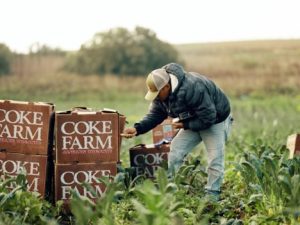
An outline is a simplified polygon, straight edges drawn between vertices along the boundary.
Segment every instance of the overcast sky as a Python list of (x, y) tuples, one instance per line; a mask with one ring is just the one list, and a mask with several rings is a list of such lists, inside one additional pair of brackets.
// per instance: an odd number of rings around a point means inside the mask
[(117, 27), (124, 27), (131, 30), (137, 25), (145, 27), (154, 31), (160, 39), (175, 44), (184, 43), (263, 39), (289, 39), (300, 38), (300, 0), (181, 0), (76, 0), (0, 0), (0, 43), (4, 43), (9, 46), (12, 51), (26, 52), (31, 44), (35, 42), (68, 50), (78, 50), (81, 44), (91, 39), (95, 33)]

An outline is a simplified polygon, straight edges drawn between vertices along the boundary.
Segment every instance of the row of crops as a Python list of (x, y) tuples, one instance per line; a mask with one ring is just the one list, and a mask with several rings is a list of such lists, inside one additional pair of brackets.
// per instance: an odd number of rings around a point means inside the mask
[[(174, 178), (168, 179), (164, 169), (157, 170), (157, 180), (146, 180), (141, 176), (132, 179), (130, 168), (125, 168), (115, 177), (113, 182), (106, 181), (108, 189), (105, 196), (95, 203), (87, 199), (83, 199), (74, 195), (71, 204), (72, 215), (60, 211), (60, 201), (54, 206), (47, 202), (38, 198), (35, 194), (26, 191), (25, 175), (20, 175), (15, 179), (11, 179), (0, 183), (0, 220), (2, 224), (144, 224), (258, 224), (300, 224), (300, 158), (288, 159), (288, 152), (284, 146), (272, 146), (264, 145), (262, 140), (258, 139), (252, 144), (244, 146), (234, 142), (235, 148), (240, 148), (240, 154), (235, 156), (235, 160), (228, 162), (220, 203), (205, 202), (203, 189), (206, 179), (205, 167), (198, 156), (189, 156)], [(17, 182), (18, 186), (10, 192), (7, 188), (13, 180)]]

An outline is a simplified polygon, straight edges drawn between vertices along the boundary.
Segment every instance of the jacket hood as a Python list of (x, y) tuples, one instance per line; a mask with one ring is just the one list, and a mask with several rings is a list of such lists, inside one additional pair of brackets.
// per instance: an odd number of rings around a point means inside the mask
[(175, 75), (178, 81), (178, 84), (176, 89), (175, 89), (173, 93), (176, 92), (181, 85), (182, 82), (185, 78), (185, 73), (186, 73), (181, 65), (180, 65), (176, 63), (170, 63), (162, 67), (163, 68), (169, 73)]

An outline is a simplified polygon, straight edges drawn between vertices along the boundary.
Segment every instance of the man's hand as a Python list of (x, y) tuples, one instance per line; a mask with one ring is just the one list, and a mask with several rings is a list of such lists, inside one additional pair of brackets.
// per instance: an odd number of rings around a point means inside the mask
[(172, 124), (175, 129), (179, 129), (184, 128), (184, 126), (182, 122), (173, 122)]
[(127, 138), (131, 138), (135, 136), (136, 136), (137, 132), (135, 128), (131, 127), (133, 128), (126, 128), (122, 134), (120, 135), (123, 137)]

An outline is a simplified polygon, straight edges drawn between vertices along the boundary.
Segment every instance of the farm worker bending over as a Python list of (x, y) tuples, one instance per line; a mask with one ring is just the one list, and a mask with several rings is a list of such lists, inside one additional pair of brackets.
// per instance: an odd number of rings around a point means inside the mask
[(148, 91), (145, 97), (146, 100), (152, 101), (148, 114), (139, 122), (134, 124), (134, 127), (125, 129), (123, 136), (130, 138), (148, 132), (159, 124), (169, 116), (175, 118), (173, 123), (174, 127), (180, 130), (171, 143), (168, 162), (169, 174), (176, 172), (183, 162), (184, 157), (197, 145), (203, 141), (207, 150), (208, 160), (208, 179), (205, 188), (206, 195), (209, 200), (219, 200), (220, 190), (224, 175), (224, 159), (225, 145), (231, 126), (233, 120), (230, 114), (230, 104), (228, 99), (222, 90), (216, 86), (216, 84), (204, 76), (193, 72), (186, 72), (181, 65), (175, 63), (171, 63), (151, 72), (146, 79), (146, 83)]

